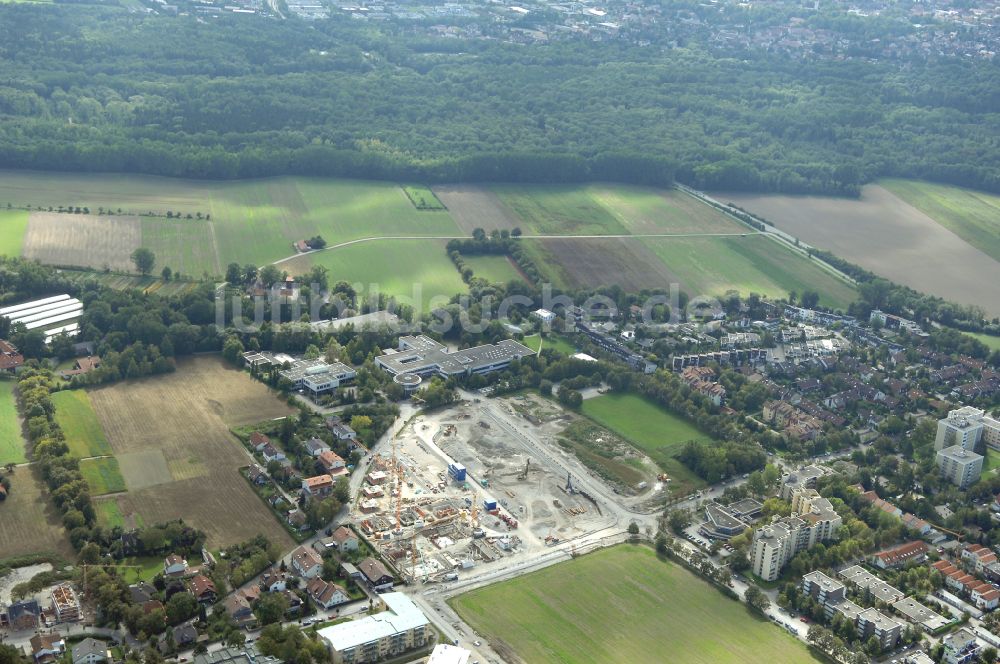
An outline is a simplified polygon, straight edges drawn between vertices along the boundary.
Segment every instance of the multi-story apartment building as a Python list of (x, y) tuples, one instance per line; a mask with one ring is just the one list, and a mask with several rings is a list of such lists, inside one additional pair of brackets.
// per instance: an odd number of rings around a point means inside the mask
[(970, 406), (966, 406), (955, 410), (950, 411), (946, 418), (939, 420), (935, 442), (935, 450), (939, 450), (956, 445), (965, 450), (972, 451), (981, 439), (983, 432), (983, 423), (984, 411)]
[(336, 625), (319, 630), (318, 634), (329, 647), (334, 664), (363, 664), (397, 656), (410, 650), (426, 645), (433, 631), (425, 615), (406, 595), (396, 592), (381, 594), (380, 599), (386, 603), (386, 610), (362, 619)]
[(943, 478), (963, 489), (978, 481), (981, 474), (984, 457), (958, 445), (954, 445), (937, 451), (936, 462)]
[(754, 532), (751, 548), (751, 566), (754, 574), (765, 580), (770, 581), (777, 579), (780, 571), (794, 555), (813, 546), (818, 542), (832, 538), (842, 521), (828, 500), (820, 496), (812, 489), (799, 490), (792, 494), (792, 502), (795, 515), (781, 519)]

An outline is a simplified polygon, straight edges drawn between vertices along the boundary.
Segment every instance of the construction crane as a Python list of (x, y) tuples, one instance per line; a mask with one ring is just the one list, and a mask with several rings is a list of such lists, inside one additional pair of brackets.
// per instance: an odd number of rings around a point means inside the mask
[(396, 525), (395, 532), (398, 536), (402, 531), (401, 521), (402, 481), (397, 458), (396, 438), (393, 434), (392, 441), (392, 474), (390, 477), (390, 488), (394, 482), (396, 485), (396, 494), (395, 517)]

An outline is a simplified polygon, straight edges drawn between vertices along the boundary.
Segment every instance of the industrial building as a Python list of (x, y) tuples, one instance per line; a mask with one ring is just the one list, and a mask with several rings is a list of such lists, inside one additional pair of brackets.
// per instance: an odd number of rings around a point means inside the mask
[(419, 608), (403, 593), (394, 592), (380, 595), (386, 606), (385, 611), (360, 619), (327, 627), (318, 631), (318, 635), (327, 645), (332, 655), (334, 664), (361, 664), (399, 655), (413, 649), (426, 645), (433, 632), (428, 620)]
[(504, 369), (514, 360), (533, 355), (534, 351), (516, 341), (507, 339), (495, 344), (488, 344), (451, 352), (446, 345), (438, 342), (424, 335), (399, 337), (398, 350), (388, 350), (376, 359), (377, 364), (394, 376), (406, 373), (419, 376), (438, 375), (444, 378), (456, 376), (488, 373)]

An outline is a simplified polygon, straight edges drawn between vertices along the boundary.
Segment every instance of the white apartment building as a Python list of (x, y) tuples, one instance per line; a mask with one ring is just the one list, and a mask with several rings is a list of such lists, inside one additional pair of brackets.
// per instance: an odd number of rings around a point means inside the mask
[(379, 596), (386, 605), (385, 611), (361, 619), (335, 625), (318, 630), (318, 634), (328, 646), (332, 655), (334, 664), (362, 664), (400, 655), (412, 649), (424, 646), (432, 633), (429, 621), (418, 607), (404, 593), (390, 592)]
[(983, 423), (984, 411), (970, 406), (965, 406), (958, 409), (950, 411), (947, 417), (939, 421), (935, 441), (935, 450), (939, 451), (947, 447), (958, 446), (966, 450), (973, 451), (983, 435)]
[(984, 457), (958, 445), (953, 445), (937, 452), (936, 462), (943, 478), (962, 489), (966, 488), (978, 481), (981, 474)]
[(835, 511), (830, 502), (810, 488), (792, 493), (793, 510), (796, 514), (755, 530), (751, 547), (751, 566), (754, 574), (767, 581), (776, 580), (785, 564), (800, 551), (808, 549), (821, 541), (831, 539), (843, 521)]

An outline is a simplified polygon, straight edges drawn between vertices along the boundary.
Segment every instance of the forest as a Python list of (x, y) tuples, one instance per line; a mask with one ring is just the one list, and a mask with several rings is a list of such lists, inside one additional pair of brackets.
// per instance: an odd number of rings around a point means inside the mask
[(205, 23), (194, 17), (145, 16), (109, 6), (0, 4), (0, 168), (128, 172), (217, 179), (300, 174), (431, 182), (609, 180), (661, 185), (674, 180), (705, 189), (857, 194), (860, 184), (885, 176), (916, 178), (1000, 191), (1000, 143), (997, 139), (1000, 73), (995, 63), (941, 58), (925, 62), (807, 61), (761, 52), (739, 59), (714, 55), (694, 42), (675, 48), (604, 42), (563, 42), (529, 45), (410, 36), (347, 21), (252, 20), (228, 14)]

